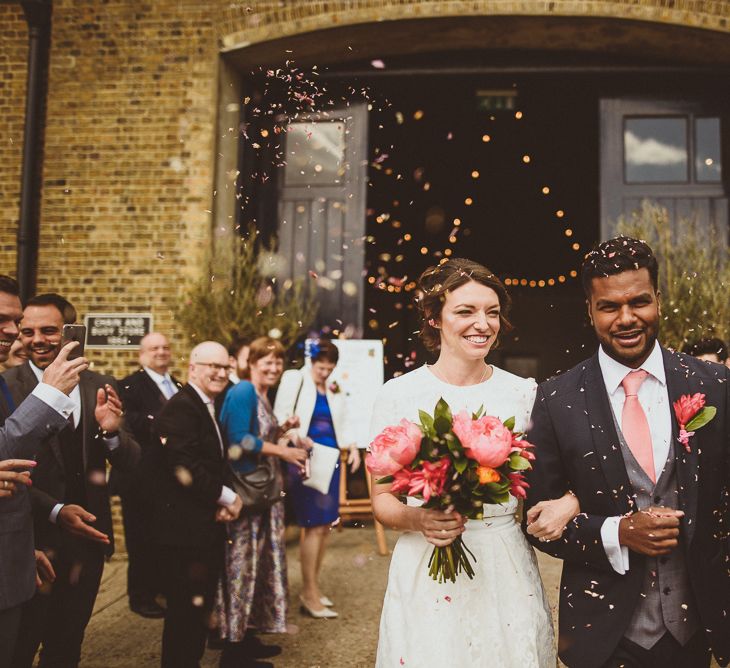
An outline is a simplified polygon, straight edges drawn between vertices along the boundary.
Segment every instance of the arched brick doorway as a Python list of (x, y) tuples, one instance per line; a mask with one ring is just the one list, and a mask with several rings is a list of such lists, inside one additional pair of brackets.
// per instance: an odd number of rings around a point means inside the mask
[[(579, 100), (584, 123), (574, 142), (581, 148), (566, 153), (566, 161), (581, 157), (580, 173), (587, 181), (567, 196), (581, 199), (582, 208), (570, 205), (582, 220), (582, 234), (570, 265), (564, 258), (553, 272), (541, 267), (538, 273), (528, 274), (526, 268), (514, 272), (471, 245), (453, 251), (494, 265), (502, 277), (521, 279), (515, 290), (519, 336), (506, 343), (502, 355), (515, 370), (545, 376), (578, 361), (592, 346), (592, 336), (582, 325), (582, 299), (576, 280), (558, 284), (558, 278), (576, 267), (584, 248), (599, 237), (599, 101), (606, 97), (638, 96), (708, 98), (699, 89), (722, 80), (730, 66), (730, 41), (723, 11), (689, 14), (690, 3), (679, 3), (672, 11), (655, 3), (643, 3), (641, 13), (631, 3), (593, 3), (595, 13), (569, 16), (568, 3), (554, 2), (551, 15), (540, 15), (542, 3), (439, 3), (419, 3), (417, 14), (413, 3), (403, 2), (396, 10), (362, 2), (358, 11), (309, 12), (305, 9), (289, 24), (274, 21), (271, 14), (262, 14), (258, 24), (223, 36), (224, 79), (233, 84), (222, 100), (228, 107), (240, 99), (255, 66), (275, 67), (292, 58), (302, 69), (317, 65), (331, 83), (353, 77), (397, 96), (399, 75), (404, 83), (418, 77), (430, 88), (432, 81), (473, 83), (489, 91), (502, 90), (516, 77), (527, 99), (565, 94), (567, 108), (575, 110)], [(373, 292), (365, 301), (366, 311), (378, 313), (376, 318), (363, 313), (364, 336), (389, 338), (391, 344), (391, 371), (403, 369), (403, 361), (392, 358), (410, 350), (413, 319), (388, 304), (388, 296)], [(378, 276), (380, 257), (391, 249), (403, 229), (381, 247), (368, 253), (368, 275)], [(425, 258), (417, 258), (401, 273), (390, 267), (382, 275), (417, 274)], [(376, 214), (383, 206), (370, 192), (366, 208)], [(374, 58), (386, 62), (386, 72), (375, 72), (370, 64)], [(529, 244), (531, 229), (526, 227), (516, 237)], [(582, 97), (571, 95), (588, 81), (592, 82)], [(560, 107), (553, 103), (551, 119), (559, 119)], [(376, 224), (370, 219), (364, 235), (371, 236)], [(447, 219), (460, 217), (446, 206)], [(529, 117), (541, 112), (539, 105), (531, 107)], [(565, 173), (564, 182), (575, 180), (575, 174)], [(231, 25), (246, 21), (232, 15)], [(444, 16), (443, 5), (449, 5), (451, 16)], [(390, 77), (389, 85), (374, 83)], [(504, 191), (504, 183), (499, 183), (494, 191)], [(511, 238), (512, 253), (520, 253)], [(417, 99), (414, 92), (404, 105)], [(494, 241), (482, 239), (477, 247)], [(508, 16), (508, 4), (516, 12)], [(545, 133), (548, 123), (537, 129)], [(553, 213), (564, 209), (559, 203)]]

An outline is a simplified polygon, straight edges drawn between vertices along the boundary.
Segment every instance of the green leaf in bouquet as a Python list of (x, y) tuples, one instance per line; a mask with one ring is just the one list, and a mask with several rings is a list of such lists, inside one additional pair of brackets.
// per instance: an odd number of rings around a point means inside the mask
[(374, 482), (377, 484), (388, 484), (392, 483), (394, 479), (394, 475), (389, 475), (378, 479)]
[(504, 479), (499, 482), (489, 483), (483, 486), (488, 494), (494, 499), (494, 496), (502, 494), (504, 492), (509, 490), (510, 484), (509, 479)]
[(451, 428), (451, 421), (448, 419), (440, 416), (435, 418), (434, 423), (434, 427), (437, 435), (441, 436), (448, 432)]
[(445, 433), (443, 438), (450, 452), (451, 452), (458, 456), (464, 456), (464, 449), (461, 443), (457, 437), (450, 433)]
[(717, 410), (715, 406), (705, 406), (689, 421), (685, 427), (687, 432), (694, 431), (704, 426), (708, 423), (715, 417)]
[(435, 434), (433, 424), (434, 426), (434, 421), (433, 417), (426, 412), (419, 409), (418, 413), (420, 419), (422, 430), (427, 437), (433, 437)]
[(467, 468), (468, 464), (468, 460), (465, 458), (459, 458), (454, 460), (454, 468), (459, 474), (463, 474)]
[(507, 504), (510, 499), (510, 494), (508, 490), (492, 497), (491, 502), (497, 504)]
[(515, 452), (510, 455), (509, 461), (509, 465), (512, 470), (517, 471), (523, 471), (531, 468), (530, 462), (519, 454)]
[(442, 398), (440, 398), (436, 405), (434, 412), (434, 427), (438, 435), (442, 435), (450, 431), (453, 419), (449, 404)]
[(515, 427), (515, 417), (513, 416), (503, 422), (504, 426), (511, 431), (513, 431)]
[(484, 413), (484, 407), (485, 406), (481, 405), (478, 410), (474, 413), (472, 415), (473, 420), (478, 420)]

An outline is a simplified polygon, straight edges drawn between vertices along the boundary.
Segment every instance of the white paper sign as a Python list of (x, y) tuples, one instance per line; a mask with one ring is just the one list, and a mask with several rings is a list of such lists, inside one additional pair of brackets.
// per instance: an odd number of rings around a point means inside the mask
[[(370, 423), (374, 402), (384, 382), (383, 345), (381, 340), (333, 340), (339, 351), (339, 361), (328, 381), (329, 384), (336, 381), (345, 395), (345, 416), (348, 423), (347, 433), (354, 435), (358, 448), (368, 448), (370, 441)], [(308, 357), (305, 363), (307, 367), (312, 364)]]

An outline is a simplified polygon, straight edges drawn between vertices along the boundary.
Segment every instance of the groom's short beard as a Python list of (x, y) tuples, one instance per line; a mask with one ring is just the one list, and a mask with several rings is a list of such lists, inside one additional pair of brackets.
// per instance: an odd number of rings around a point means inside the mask
[(622, 355), (620, 350), (610, 345), (611, 337), (607, 341), (599, 340), (600, 344), (607, 355), (616, 361), (626, 366), (630, 366), (638, 361), (643, 362), (648, 358), (656, 343), (658, 336), (658, 331), (652, 331), (648, 328), (644, 330), (646, 335), (646, 344), (640, 351), (632, 355)]

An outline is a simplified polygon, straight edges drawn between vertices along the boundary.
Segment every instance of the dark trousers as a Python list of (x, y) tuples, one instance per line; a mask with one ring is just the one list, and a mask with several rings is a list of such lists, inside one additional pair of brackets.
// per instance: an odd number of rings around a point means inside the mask
[(12, 664), (13, 668), (31, 668), (38, 646), (41, 647), (39, 668), (75, 668), (79, 662), (85, 630), (92, 613), (104, 566), (103, 546), (78, 539), (67, 539), (66, 544), (60, 548), (52, 561), (56, 574), (56, 580), (51, 586), (50, 593), (38, 593), (24, 605), (20, 630)]
[(698, 631), (683, 648), (670, 633), (666, 633), (651, 649), (647, 650), (625, 638), (621, 641), (608, 662), (604, 663), (604, 668), (709, 668), (711, 656), (706, 637), (704, 631)]
[(197, 668), (204, 652), (209, 629), (210, 613), (221, 564), (221, 550), (208, 547), (165, 547), (160, 548), (160, 553), (163, 588), (167, 604), (162, 637), (162, 668)]
[(13, 653), (20, 625), (22, 612), (22, 606), (18, 605), (0, 611), (0, 668), (10, 668)]
[(152, 601), (160, 591), (160, 586), (157, 567), (157, 550), (151, 526), (151, 502), (147, 493), (143, 490), (138, 492), (130, 489), (120, 494), (123, 514), (123, 521), (128, 558), (127, 589), (130, 604), (135, 604)]

